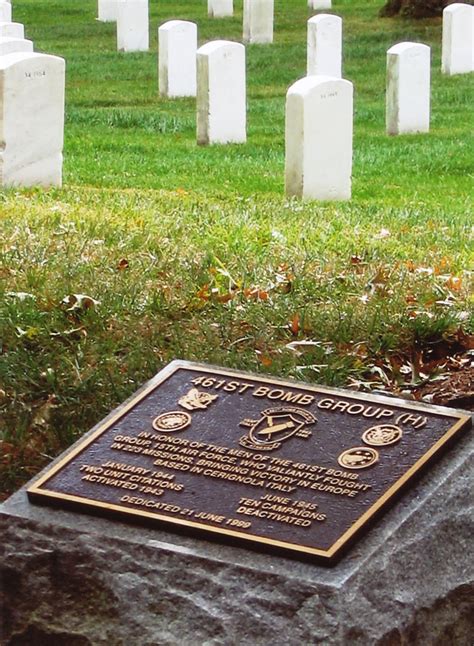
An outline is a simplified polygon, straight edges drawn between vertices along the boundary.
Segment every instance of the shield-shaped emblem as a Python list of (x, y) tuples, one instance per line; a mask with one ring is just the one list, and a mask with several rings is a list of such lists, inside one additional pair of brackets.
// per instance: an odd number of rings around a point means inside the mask
[(288, 412), (280, 412), (276, 413), (265, 413), (252, 427), (249, 433), (250, 439), (256, 444), (268, 445), (283, 442), (298, 432), (305, 424), (305, 420), (297, 417), (294, 413)]

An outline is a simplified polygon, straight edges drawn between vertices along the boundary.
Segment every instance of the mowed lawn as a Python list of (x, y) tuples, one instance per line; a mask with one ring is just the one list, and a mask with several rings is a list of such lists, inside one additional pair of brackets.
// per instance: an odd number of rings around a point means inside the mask
[[(198, 22), (200, 44), (218, 38), (240, 40), (242, 29), (242, 0), (235, 0), (234, 19), (209, 20), (206, 0), (150, 0), (151, 50), (147, 53), (125, 54), (116, 52), (115, 25), (96, 22), (96, 0), (16, 0), (13, 7), (14, 20), (25, 23), (26, 36), (34, 41), (36, 50), (65, 57), (67, 64), (64, 188), (0, 190), (0, 478), (3, 495), (18, 486), (173, 358), (183, 358), (327, 384), (413, 396), (418, 386), (467, 365), (474, 326), (471, 291), (473, 262), (473, 74), (444, 78), (440, 72), (441, 20), (410, 21), (377, 18), (383, 0), (333, 0), (334, 11), (344, 18), (344, 76), (355, 85), (353, 197), (350, 202), (323, 203), (288, 200), (284, 194), (284, 141), (285, 95), (289, 85), (305, 75), (307, 0), (275, 0), (275, 44), (247, 46), (248, 142), (244, 145), (196, 147), (194, 100), (160, 100), (157, 88), (157, 27), (168, 19), (189, 19)], [(429, 135), (385, 136), (385, 60), (388, 47), (407, 39), (432, 46), (432, 123)]]

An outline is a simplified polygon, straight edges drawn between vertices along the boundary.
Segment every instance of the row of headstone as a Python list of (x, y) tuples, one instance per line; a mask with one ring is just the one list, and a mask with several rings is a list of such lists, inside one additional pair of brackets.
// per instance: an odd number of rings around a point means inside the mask
[[(474, 6), (461, 3), (456, 3), (446, 7), (443, 13), (442, 58), (442, 72), (449, 75), (468, 73), (474, 70)], [(341, 76), (342, 54), (342, 19), (336, 15), (320, 14), (308, 20), (307, 53), (307, 65), (308, 75), (322, 75)], [(415, 58), (424, 56), (417, 49), (406, 55)]]
[[(327, 76), (309, 76), (294, 84), (288, 92), (286, 114), (286, 190), (288, 195), (324, 200), (343, 200), (351, 197), (353, 86), (349, 81)], [(239, 43), (219, 40), (210, 42), (197, 49), (197, 25), (184, 21), (171, 21), (159, 27), (159, 72), (160, 94), (167, 97), (196, 96), (197, 143), (203, 145), (213, 144), (246, 143), (246, 85), (245, 46)], [(197, 88), (193, 83), (197, 75)]]
[(65, 62), (62, 58), (33, 52), (33, 42), (24, 38), (24, 25), (11, 21), (11, 4), (0, 0), (0, 186), (62, 186), (62, 158), (64, 124)]
[[(165, 23), (159, 27), (158, 34), (159, 66), (159, 81), (160, 95), (170, 98), (183, 97), (191, 97), (196, 95), (196, 82), (195, 78), (197, 42), (197, 24), (188, 21), (174, 20)], [(342, 74), (342, 19), (337, 16), (322, 14), (308, 20), (307, 75), (325, 75), (340, 78)]]
[[(143, 51), (148, 51), (149, 45), (149, 27), (148, 0), (98, 0), (98, 20), (104, 22), (117, 21), (117, 49), (124, 52)], [(273, 43), (274, 0), (244, 0), (243, 37), (244, 42), (249, 43), (264, 44)], [(208, 13), (214, 17), (224, 17), (233, 15), (233, 0), (208, 0)]]
[[(449, 75), (469, 72), (474, 69), (474, 39), (473, 35), (474, 7), (461, 3), (455, 3), (446, 8), (443, 14), (442, 72)], [(98, 21), (117, 21), (117, 48), (122, 52), (149, 51), (149, 29), (148, 0), (98, 0)], [(342, 51), (342, 21), (338, 16), (321, 14), (310, 19), (308, 23), (308, 73), (341, 76), (340, 62)], [(243, 42), (251, 44), (267, 44), (273, 42), (274, 0), (244, 0), (243, 9)], [(220, 18), (233, 15), (233, 0), (208, 0), (208, 14), (213, 17)], [(332, 8), (331, 0), (308, 0), (308, 7), (318, 10)]]
[[(208, 16), (215, 18), (233, 17), (233, 0), (208, 0)], [(308, 7), (312, 9), (319, 10), (332, 8), (332, 0), (308, 0)], [(249, 10), (251, 2), (257, 6), (259, 4), (259, 0), (251, 0), (247, 4), (247, 8), (244, 3), (244, 12)]]
[(0, 55), (17, 52), (33, 51), (33, 43), (24, 38), (24, 26), (20, 23), (12, 22), (12, 6), (10, 2), (0, 0)]
[[(0, 180), (2, 185), (61, 185), (64, 112), (64, 61), (56, 57), (22, 52), (0, 56), (0, 138), (4, 142), (0, 154)], [(288, 92), (286, 114), (286, 190), (288, 194), (315, 199), (349, 199), (351, 192), (353, 85), (334, 74), (321, 75), (319, 71), (295, 83)], [(182, 96), (183, 89), (172, 85), (185, 69), (184, 50), (188, 48), (189, 64), (188, 96), (197, 95), (197, 139), (200, 144), (223, 143), (242, 143), (246, 141), (246, 103), (245, 48), (242, 44), (223, 41), (210, 42), (197, 50), (197, 27), (187, 25), (178, 43), (176, 27), (183, 27), (183, 21), (174, 21), (172, 25), (162, 26), (160, 61), (169, 61), (160, 72), (160, 84), (167, 95)], [(402, 43), (390, 49), (387, 56), (387, 130), (391, 135), (406, 132), (426, 132), (429, 127), (430, 51), (427, 46), (414, 43)], [(0, 37), (24, 36), (22, 24), (3, 21), (0, 25)], [(328, 40), (333, 46), (331, 51), (340, 52), (340, 23), (336, 22)], [(148, 16), (148, 0), (127, 0), (121, 4), (145, 5)], [(192, 80), (197, 77), (197, 86), (192, 89)]]
[(98, 0), (98, 21), (103, 22), (116, 22), (117, 28), (117, 50), (127, 52), (148, 51), (149, 47), (149, 9), (148, 0)]
[(159, 94), (165, 98), (197, 97), (197, 140), (199, 144), (209, 144), (244, 143), (246, 139), (246, 65), (245, 48), (242, 44), (219, 40), (210, 42), (197, 49), (197, 24), (186, 21), (174, 20), (161, 25), (158, 31), (159, 49)]
[(12, 22), (12, 6), (10, 2), (5, 0), (0, 0), (0, 55), (11, 53), (20, 52), (33, 51), (33, 42), (24, 38), (24, 24)]
[[(429, 132), (430, 126), (431, 64), (431, 51), (428, 46), (420, 43), (404, 42), (391, 47), (387, 53), (386, 129), (387, 133), (393, 135)], [(443, 14), (442, 72), (448, 75), (468, 73), (474, 70), (474, 6), (460, 3), (456, 3), (446, 7)]]
[[(308, 65), (308, 76), (294, 84), (288, 92), (286, 114), (286, 194), (321, 200), (349, 199), (351, 194), (353, 88), (351, 83), (340, 78), (340, 65), (334, 74), (312, 74)], [(197, 50), (197, 26), (183, 21), (172, 21), (160, 27), (159, 33), (160, 55), (160, 93), (164, 96), (195, 96), (192, 82), (197, 58), (197, 140), (199, 144), (226, 143), (243, 143), (246, 139), (245, 49), (241, 44), (222, 41), (211, 42)], [(417, 43), (399, 43), (387, 52), (387, 91), (386, 126), (388, 134), (420, 133), (429, 131), (430, 115), (430, 47)], [(183, 71), (187, 65), (191, 71), (187, 85), (179, 87), (176, 81), (184, 79)]]
[(193, 22), (174, 20), (161, 25), (158, 31), (159, 51), (159, 89), (160, 95), (167, 98), (188, 97), (197, 96), (197, 142), (204, 145), (211, 144), (242, 143), (246, 142), (246, 58), (244, 45), (234, 42), (219, 40), (210, 42), (197, 49), (197, 25)]

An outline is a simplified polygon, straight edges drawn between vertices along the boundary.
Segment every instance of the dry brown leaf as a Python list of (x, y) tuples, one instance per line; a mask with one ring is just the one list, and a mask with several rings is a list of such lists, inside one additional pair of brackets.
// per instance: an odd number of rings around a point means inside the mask
[(117, 267), (118, 271), (122, 271), (129, 268), (129, 262), (127, 259), (123, 258), (118, 262)]
[(297, 336), (299, 332), (300, 328), (300, 317), (299, 313), (295, 313), (291, 320), (289, 324), (289, 328), (291, 332), (294, 336)]

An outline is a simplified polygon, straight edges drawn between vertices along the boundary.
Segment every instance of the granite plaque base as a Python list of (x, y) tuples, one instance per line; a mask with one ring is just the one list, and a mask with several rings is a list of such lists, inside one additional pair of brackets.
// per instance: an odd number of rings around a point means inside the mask
[(30, 504), (25, 487), (0, 506), (0, 617), (0, 643), (9, 646), (44, 644), (56, 646), (109, 645), (201, 645), (205, 646), (311, 644), (365, 646), (370, 645), (471, 646), (474, 629), (474, 593), (472, 547), (473, 526), (472, 501), (472, 433), (467, 433), (419, 479), (333, 567), (271, 554), (241, 546), (223, 544), (204, 537), (178, 533), (165, 525), (149, 527), (93, 515), (86, 510), (79, 512)]
[(286, 552), (330, 565), (340, 559), (354, 541), (444, 452), (471, 426), (471, 418), (456, 411), (388, 398), (280, 380), (199, 364), (175, 360), (81, 440), (26, 490), (32, 502), (65, 507), (138, 522), (172, 526), (177, 530), (264, 550)]

